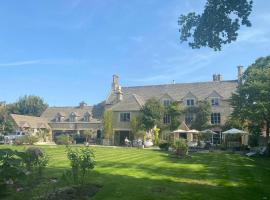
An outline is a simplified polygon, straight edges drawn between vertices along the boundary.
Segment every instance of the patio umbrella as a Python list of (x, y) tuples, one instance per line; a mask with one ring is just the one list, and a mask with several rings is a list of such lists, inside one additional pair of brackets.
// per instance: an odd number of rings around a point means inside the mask
[(233, 128), (229, 130), (228, 130), (222, 133), (225, 134), (244, 134), (248, 133), (246, 132), (245, 131)]
[(190, 133), (199, 133), (199, 131), (194, 129), (192, 129), (188, 131), (185, 132)]
[(172, 132), (173, 133), (184, 133), (188, 132), (188, 131), (180, 129), (178, 129)]
[[(228, 130), (224, 132), (223, 131), (224, 136), (226, 136), (228, 134), (234, 135), (238, 134), (243, 135), (248, 133), (245, 131), (233, 128), (229, 130)], [(226, 137), (224, 137), (224, 141), (225, 139)]]

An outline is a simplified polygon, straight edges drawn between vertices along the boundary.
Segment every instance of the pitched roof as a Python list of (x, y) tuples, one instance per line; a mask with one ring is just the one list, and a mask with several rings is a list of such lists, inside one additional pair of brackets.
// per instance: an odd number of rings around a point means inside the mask
[(110, 93), (106, 100), (106, 104), (110, 104), (114, 105), (111, 108), (116, 111), (126, 111), (139, 110), (144, 104), (147, 100), (154, 97), (158, 99), (162, 98), (164, 96), (168, 96), (172, 98), (172, 100), (178, 101), (182, 101), (186, 97), (192, 94), (194, 96), (199, 100), (204, 100), (212, 94), (215, 93), (219, 94), (225, 100), (230, 98), (232, 94), (237, 88), (238, 84), (238, 80), (233, 80), (229, 81), (220, 81), (204, 82), (190, 83), (170, 84), (158, 85), (142, 86), (126, 87), (122, 87), (123, 100), (117, 103), (114, 102), (115, 96), (112, 91)]
[(189, 93), (191, 93), (195, 96), (200, 100), (204, 100), (206, 98), (214, 91), (215, 91), (219, 94), (225, 99), (229, 99), (234, 91), (236, 90), (238, 84), (237, 80), (233, 80), (231, 81), (220, 81), (189, 83), (172, 84), (158, 85), (143, 86), (127, 87), (122, 87), (122, 91), (124, 95), (124, 96), (132, 94), (135, 94), (141, 96), (144, 100), (145, 101), (153, 97), (159, 98), (163, 95), (167, 93), (170, 96), (175, 100), (179, 101), (183, 98)]
[(14, 121), (18, 127), (23, 128), (46, 128), (50, 129), (50, 127), (47, 122), (47, 119), (41, 117), (29, 116), (23, 115), (11, 114), (11, 116)]
[[(90, 106), (85, 106), (83, 107), (50, 107), (45, 110), (41, 116), (41, 117), (45, 118), (49, 121), (51, 122), (51, 121), (55, 120), (55, 118), (59, 113), (64, 117), (64, 121), (68, 121), (69, 118), (72, 113), (76, 115), (78, 117), (78, 121), (83, 121), (83, 119), (86, 113), (90, 113), (92, 116), (92, 107)], [(100, 120), (95, 118), (91, 118), (90, 121), (90, 123), (99, 123), (100, 121)]]
[(135, 94), (132, 94), (125, 96), (125, 98), (121, 101), (114, 105), (109, 109), (111, 109), (115, 111), (136, 111), (141, 109), (144, 104), (144, 100), (139, 96)]

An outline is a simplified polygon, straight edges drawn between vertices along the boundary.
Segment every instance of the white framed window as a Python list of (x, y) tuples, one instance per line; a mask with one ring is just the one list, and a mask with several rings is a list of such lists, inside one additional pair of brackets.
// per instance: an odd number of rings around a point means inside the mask
[(120, 113), (120, 121), (123, 122), (130, 122), (130, 113), (128, 112), (122, 112), (124, 113)]
[(221, 116), (220, 113), (212, 113), (211, 116), (211, 124), (220, 124), (221, 120)]
[(165, 107), (169, 107), (171, 104), (171, 100), (170, 99), (167, 99), (163, 100), (163, 106)]
[(171, 122), (171, 116), (167, 114), (165, 114), (163, 118), (163, 123), (166, 124), (170, 124)]
[(186, 105), (189, 106), (194, 106), (195, 104), (195, 99), (187, 99), (186, 101)]
[(211, 105), (214, 106), (219, 106), (220, 104), (220, 98), (216, 97), (212, 97), (214, 98), (211, 98)]

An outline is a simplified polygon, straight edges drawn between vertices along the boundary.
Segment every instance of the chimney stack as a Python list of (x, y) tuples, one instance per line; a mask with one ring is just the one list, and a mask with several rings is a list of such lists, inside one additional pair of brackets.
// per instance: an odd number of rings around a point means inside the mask
[(118, 88), (116, 92), (115, 91), (117, 103), (118, 102), (123, 100), (123, 94), (121, 88), (121, 86), (118, 86)]
[(82, 109), (87, 105), (84, 101), (83, 101), (79, 103), (79, 107)]
[(238, 83), (241, 83), (242, 82), (242, 78), (244, 71), (244, 67), (240, 65), (236, 67), (238, 68), (238, 73), (237, 80), (238, 78)]
[(112, 89), (113, 91), (117, 91), (119, 87), (119, 76), (115, 75), (113, 75)]
[(223, 81), (223, 75), (219, 74), (213, 74), (213, 81), (216, 82)]

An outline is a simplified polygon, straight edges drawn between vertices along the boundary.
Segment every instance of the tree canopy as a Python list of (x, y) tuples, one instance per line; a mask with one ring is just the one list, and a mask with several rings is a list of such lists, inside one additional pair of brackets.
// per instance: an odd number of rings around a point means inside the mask
[(8, 105), (8, 109), (10, 113), (17, 114), (34, 116), (38, 116), (38, 117), (47, 109), (48, 105), (48, 104), (45, 103), (43, 99), (37, 96), (30, 95), (30, 96), (25, 95), (25, 96), (19, 98), (19, 100), (13, 104)]
[(156, 125), (160, 125), (162, 122), (163, 117), (164, 113), (164, 108), (156, 98), (152, 98), (148, 100), (147, 100), (145, 104), (142, 108), (141, 110), (142, 114), (142, 122), (145, 129), (148, 130), (152, 129)]
[(191, 12), (186, 15), (180, 15), (178, 23), (180, 27), (180, 42), (186, 42), (186, 40), (191, 48), (196, 49), (207, 46), (215, 50), (221, 50), (222, 45), (230, 43), (233, 41), (236, 41), (238, 35), (237, 31), (239, 30), (241, 25), (246, 25), (244, 26), (251, 27), (251, 23), (248, 18), (252, 10), (252, 0), (207, 0), (204, 10), (202, 14), (196, 14), (195, 12)]
[(269, 142), (270, 115), (270, 56), (266, 56), (268, 57), (263, 57), (256, 60), (255, 63), (248, 67), (244, 74), (242, 78), (242, 84), (238, 88), (235, 94), (232, 95), (231, 103), (234, 109), (232, 116), (236, 117), (244, 121), (248, 122), (250, 130), (257, 126), (261, 127), (261, 130), (265, 128), (267, 137)]

